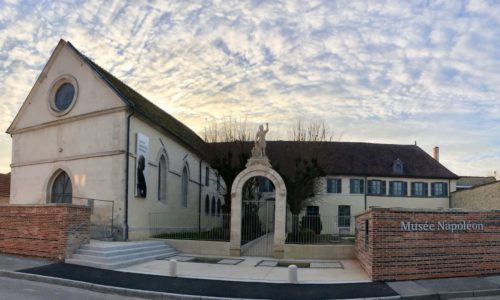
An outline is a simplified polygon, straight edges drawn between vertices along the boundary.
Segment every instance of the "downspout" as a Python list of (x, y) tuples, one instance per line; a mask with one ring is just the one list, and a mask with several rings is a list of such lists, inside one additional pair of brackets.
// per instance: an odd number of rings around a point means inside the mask
[(126, 144), (126, 148), (125, 171), (125, 201), (124, 224), (124, 240), (128, 240), (129, 235), (128, 216), (128, 202), (129, 196), (128, 198), (129, 188), (129, 166), (130, 144), (130, 122), (131, 118), (134, 114), (134, 111), (132, 110), (127, 119), (127, 123)]
[(449, 207), (447, 208), (452, 208), (451, 192), (451, 181), (452, 180), (448, 179), (448, 193), (449, 203)]
[(367, 185), (368, 187), (367, 180), (367, 176), (365, 176), (364, 179), (364, 209), (366, 212), (367, 208)]
[(198, 214), (198, 232), (201, 233), (201, 207), (202, 189), (202, 160), (200, 157), (199, 166), (199, 189)]

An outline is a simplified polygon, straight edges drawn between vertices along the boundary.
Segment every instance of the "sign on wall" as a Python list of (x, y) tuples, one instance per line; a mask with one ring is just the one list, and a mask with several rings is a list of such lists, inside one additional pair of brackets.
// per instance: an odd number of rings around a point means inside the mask
[(149, 139), (147, 136), (141, 133), (137, 133), (136, 154), (136, 168), (137, 172), (136, 177), (136, 191), (135, 195), (138, 197), (146, 198), (147, 194), (147, 175), (148, 163)]

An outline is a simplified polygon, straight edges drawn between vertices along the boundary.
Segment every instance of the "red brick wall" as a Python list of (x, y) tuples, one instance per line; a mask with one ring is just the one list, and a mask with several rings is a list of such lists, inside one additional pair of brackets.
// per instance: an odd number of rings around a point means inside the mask
[[(408, 280), (494, 274), (500, 273), (500, 211), (470, 211), (448, 210), (415, 210), (375, 208), (356, 217), (356, 255), (361, 264), (373, 280)], [(457, 223), (465, 221), (483, 225), (483, 229), (456, 230), (452, 232), (437, 227), (433, 230), (423, 231), (412, 230), (408, 231), (402, 229), (401, 222), (407, 222), (425, 224), (426, 220), (430, 224), (438, 224), (438, 222)], [(369, 221), (369, 237), (365, 247), (365, 220)]]
[(41, 257), (57, 260), (63, 260), (68, 257), (83, 243), (89, 242), (90, 234), (90, 210), (86, 207), (62, 204), (58, 205), (49, 205), (34, 205), (26, 206), (22, 205), (0, 206), (0, 252), (5, 253)]

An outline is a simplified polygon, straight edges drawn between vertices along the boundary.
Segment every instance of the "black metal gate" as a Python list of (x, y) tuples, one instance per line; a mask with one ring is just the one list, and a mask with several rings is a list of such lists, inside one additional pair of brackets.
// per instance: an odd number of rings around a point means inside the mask
[(256, 256), (269, 257), (273, 255), (273, 250), (275, 207), (275, 203), (274, 199), (257, 201), (253, 200), (244, 200), (242, 203), (242, 220), (241, 245), (242, 255), (247, 256)]

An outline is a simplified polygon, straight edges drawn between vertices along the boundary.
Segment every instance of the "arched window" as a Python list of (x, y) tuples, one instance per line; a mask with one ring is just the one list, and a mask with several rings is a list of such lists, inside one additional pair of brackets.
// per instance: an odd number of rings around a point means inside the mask
[(211, 206), (211, 215), (214, 216), (216, 211), (216, 204), (215, 199), (216, 198), (212, 197)]
[(210, 211), (210, 200), (208, 195), (206, 195), (205, 202), (205, 214), (208, 215)]
[(182, 173), (181, 184), (181, 188), (182, 206), (187, 207), (188, 205), (188, 188), (189, 178), (187, 166), (186, 165), (183, 169)]
[(221, 202), (220, 197), (217, 201), (217, 215), (220, 216), (221, 212)]
[(166, 203), (167, 199), (167, 163), (165, 155), (161, 155), (159, 162), (158, 169), (158, 201), (162, 201), (160, 202)]
[(54, 181), (51, 188), (51, 194), (50, 203), (65, 203), (72, 204), (72, 187), (71, 180), (65, 171), (61, 171), (57, 176)]

